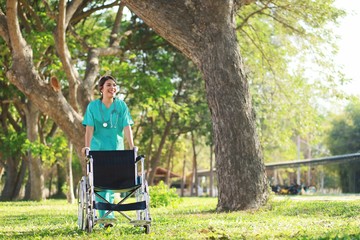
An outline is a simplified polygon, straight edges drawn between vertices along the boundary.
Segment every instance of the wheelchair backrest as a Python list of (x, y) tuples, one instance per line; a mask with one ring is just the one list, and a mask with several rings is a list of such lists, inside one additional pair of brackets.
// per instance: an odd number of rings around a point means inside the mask
[(135, 154), (134, 150), (118, 150), (114, 151), (90, 151), (89, 155), (93, 158), (93, 174), (94, 186), (95, 188), (116, 190), (129, 188), (134, 187), (136, 183), (135, 180), (136, 176), (135, 169)]

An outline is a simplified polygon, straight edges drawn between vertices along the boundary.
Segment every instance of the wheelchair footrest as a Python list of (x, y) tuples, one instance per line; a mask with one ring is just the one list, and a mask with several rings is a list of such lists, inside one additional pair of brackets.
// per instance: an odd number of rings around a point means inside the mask
[(146, 202), (144, 201), (140, 202), (124, 204), (114, 204), (99, 202), (95, 202), (94, 207), (96, 209), (101, 210), (120, 211), (124, 211), (141, 210), (145, 210), (146, 208)]

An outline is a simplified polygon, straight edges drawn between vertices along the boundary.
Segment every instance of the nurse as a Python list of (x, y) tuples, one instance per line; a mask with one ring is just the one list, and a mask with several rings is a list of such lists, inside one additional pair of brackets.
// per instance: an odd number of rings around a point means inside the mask
[[(125, 102), (117, 98), (116, 95), (119, 89), (115, 79), (111, 76), (104, 76), (99, 79), (98, 87), (101, 95), (100, 99), (95, 100), (90, 102), (85, 113), (83, 122), (82, 123), (85, 127), (85, 146), (82, 151), (85, 155), (85, 149), (89, 148), (92, 150), (124, 150), (124, 135), (127, 140), (130, 149), (134, 148), (133, 136), (131, 126), (133, 123), (129, 110)], [(99, 194), (111, 203), (113, 203), (114, 195), (112, 191), (104, 191)], [(100, 209), (99, 216), (103, 217), (106, 211)], [(114, 218), (113, 212), (106, 217), (109, 218)], [(104, 227), (113, 226), (108, 224)], [(100, 201), (102, 200), (98, 199), (96, 200)]]

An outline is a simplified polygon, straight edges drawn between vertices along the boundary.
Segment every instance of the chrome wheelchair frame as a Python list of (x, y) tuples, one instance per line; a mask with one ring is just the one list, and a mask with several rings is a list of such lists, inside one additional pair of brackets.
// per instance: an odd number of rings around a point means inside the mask
[[(111, 223), (115, 221), (106, 217), (112, 212), (118, 212), (132, 224), (136, 226), (144, 227), (146, 234), (150, 233), (151, 220), (150, 213), (150, 202), (149, 189), (145, 179), (144, 168), (144, 162), (145, 158), (143, 155), (137, 156), (137, 147), (133, 150), (101, 151), (92, 151), (86, 150), (87, 161), (86, 170), (86, 175), (81, 178), (78, 185), (78, 227), (82, 230), (92, 232), (95, 225)], [(108, 202), (106, 199), (99, 195), (98, 193), (106, 190), (126, 194), (117, 204)], [(125, 213), (127, 211), (136, 211), (136, 217), (133, 219)], [(106, 210), (105, 215), (100, 218), (97, 214), (97, 210)], [(134, 195), (136, 202), (128, 203), (124, 202)], [(141, 164), (139, 173), (138, 170), (138, 164)], [(97, 202), (96, 196), (102, 200)]]

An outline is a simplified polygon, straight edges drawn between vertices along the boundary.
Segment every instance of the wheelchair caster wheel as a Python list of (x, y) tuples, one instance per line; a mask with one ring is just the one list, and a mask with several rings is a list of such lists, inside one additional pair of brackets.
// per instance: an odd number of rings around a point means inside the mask
[(150, 225), (144, 225), (146, 235), (147, 234), (151, 233), (150, 232)]

